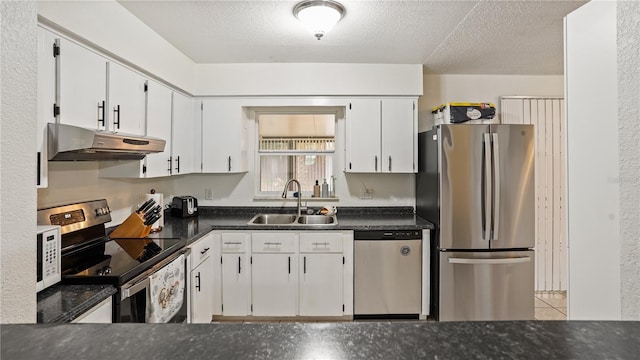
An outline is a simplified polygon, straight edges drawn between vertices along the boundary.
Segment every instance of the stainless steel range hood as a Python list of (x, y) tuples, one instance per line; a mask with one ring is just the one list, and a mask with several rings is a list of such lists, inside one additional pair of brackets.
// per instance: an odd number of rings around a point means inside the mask
[(166, 141), (161, 139), (149, 137), (94, 130), (70, 125), (48, 123), (48, 158), (52, 161), (81, 161), (104, 160), (139, 160), (144, 158), (147, 154), (160, 152), (164, 151)]

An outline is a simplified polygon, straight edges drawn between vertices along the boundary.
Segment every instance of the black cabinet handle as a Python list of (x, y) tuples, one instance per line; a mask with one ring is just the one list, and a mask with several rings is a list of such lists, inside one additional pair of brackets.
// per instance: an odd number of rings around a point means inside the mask
[(288, 272), (290, 275), (291, 271), (291, 257), (288, 257)]
[(378, 167), (378, 158), (379, 157), (375, 156), (375, 171), (377, 171)]
[(178, 174), (179, 172), (180, 174), (180, 156), (177, 156), (176, 160), (177, 164), (177, 167), (175, 168)]
[(392, 158), (393, 157), (389, 156), (389, 170), (391, 173), (392, 169)]
[(199, 293), (201, 290), (201, 283), (200, 272), (198, 272), (198, 274), (196, 276), (196, 286), (195, 286)]
[(199, 253), (204, 254), (210, 249), (210, 248), (206, 248), (204, 249)]
[(172, 174), (172, 158), (173, 157), (169, 156), (168, 161), (168, 168), (167, 170), (169, 174)]
[(118, 130), (119, 128), (120, 130), (120, 105), (117, 105), (115, 109), (114, 107), (114, 126), (116, 126)]
[(239, 255), (238, 260), (238, 272), (240, 275), (241, 271), (241, 258)]
[(307, 256), (303, 257), (303, 273), (307, 274), (306, 273), (306, 257)]
[(232, 168), (231, 163), (231, 156), (229, 156), (228, 159), (228, 171), (230, 172)]
[[(98, 124), (104, 127), (105, 125), (105, 101), (100, 102), (98, 104), (98, 112), (99, 110), (98, 117)], [(100, 117), (100, 112), (102, 116), (102, 118), (100, 118)]]

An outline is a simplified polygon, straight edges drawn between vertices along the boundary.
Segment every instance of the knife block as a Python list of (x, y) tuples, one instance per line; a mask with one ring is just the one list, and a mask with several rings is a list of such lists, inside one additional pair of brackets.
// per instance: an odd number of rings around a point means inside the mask
[(139, 214), (134, 212), (122, 223), (114, 230), (110, 233), (109, 237), (113, 239), (120, 238), (143, 238), (149, 235), (151, 231), (152, 226), (145, 226), (142, 218)]

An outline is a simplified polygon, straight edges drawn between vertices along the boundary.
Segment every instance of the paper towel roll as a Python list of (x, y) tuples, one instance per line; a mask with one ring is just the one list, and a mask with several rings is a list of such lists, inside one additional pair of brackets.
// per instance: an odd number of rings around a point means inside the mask
[(151, 230), (152, 232), (156, 232), (161, 231), (164, 225), (164, 211), (163, 194), (159, 193), (156, 193), (152, 194), (145, 194), (145, 201), (152, 199), (155, 201), (156, 205), (160, 205), (161, 207), (161, 213), (160, 211), (161, 216), (156, 222), (152, 224), (152, 228)]

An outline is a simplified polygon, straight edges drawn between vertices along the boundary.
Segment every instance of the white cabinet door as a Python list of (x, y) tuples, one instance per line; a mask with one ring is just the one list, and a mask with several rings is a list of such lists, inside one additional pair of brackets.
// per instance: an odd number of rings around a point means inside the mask
[(250, 284), (249, 269), (245, 253), (223, 253), (222, 256), (222, 312), (224, 316), (245, 316), (249, 314)]
[(245, 118), (243, 114), (242, 101), (235, 99), (202, 99), (202, 173), (235, 173), (247, 171), (247, 161), (245, 131)]
[(298, 280), (297, 271), (297, 254), (252, 254), (252, 307), (254, 316), (295, 316), (296, 312), (297, 284)]
[(172, 124), (172, 169), (171, 173), (175, 175), (192, 173), (195, 169), (194, 164), (195, 151), (194, 144), (196, 136), (200, 136), (196, 132), (196, 117), (193, 111), (193, 100), (187, 96), (174, 92), (173, 97)]
[(66, 39), (59, 38), (60, 54), (57, 58), (59, 70), (58, 96), (60, 111), (59, 119), (60, 123), (94, 129), (105, 130), (106, 126), (106, 81), (106, 68), (107, 60), (93, 52)]
[(146, 170), (145, 177), (149, 178), (156, 177), (167, 176), (171, 174), (170, 167), (171, 148), (172, 150), (171, 141), (172, 134), (171, 125), (172, 97), (172, 91), (168, 88), (154, 81), (148, 81), (147, 100), (146, 131), (146, 135), (153, 137), (164, 139), (166, 142), (164, 151), (160, 153), (148, 154), (145, 159)]
[(212, 256), (208, 256), (204, 261), (193, 270), (191, 272), (191, 323), (210, 323), (212, 320), (214, 305), (214, 289), (213, 285), (214, 259)]
[(54, 34), (38, 26), (37, 31), (37, 44), (38, 48), (37, 57), (38, 70), (37, 79), (37, 135), (36, 133), (37, 145), (36, 149), (37, 157), (37, 188), (45, 188), (48, 186), (48, 173), (47, 134), (47, 123), (55, 123), (54, 106), (56, 102), (56, 59), (54, 56), (54, 46), (56, 38)]
[(381, 121), (382, 137), (382, 164), (381, 171), (387, 173), (410, 173), (415, 172), (415, 166), (414, 152), (417, 142), (417, 126), (414, 107), (415, 103), (413, 99), (382, 99)]
[(113, 306), (112, 297), (109, 297), (97, 305), (87, 311), (71, 322), (73, 323), (112, 323), (112, 310)]
[(300, 304), (299, 315), (304, 316), (343, 316), (343, 254), (300, 254)]
[(146, 79), (137, 73), (113, 62), (109, 62), (107, 67), (108, 73), (109, 115), (110, 119), (109, 124), (109, 130), (126, 134), (145, 135), (145, 104), (146, 98), (145, 87)]
[(346, 172), (379, 172), (382, 165), (380, 157), (381, 155), (381, 127), (380, 129), (381, 118), (380, 99), (355, 99), (348, 104), (346, 119)]

